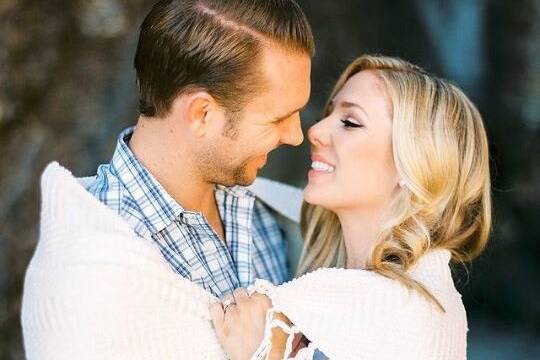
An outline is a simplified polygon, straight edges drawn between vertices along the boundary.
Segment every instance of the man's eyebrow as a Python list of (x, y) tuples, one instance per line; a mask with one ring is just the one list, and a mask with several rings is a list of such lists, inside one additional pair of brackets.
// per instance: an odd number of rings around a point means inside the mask
[[(361, 110), (365, 115), (365, 116), (369, 118), (367, 111), (360, 105), (356, 103), (348, 101), (340, 101), (339, 104), (340, 105), (345, 108), (357, 108)], [(335, 104), (332, 100), (329, 104), (329, 108), (334, 108)]]
[(289, 117), (298, 112), (299, 112), (303, 111), (306, 107), (308, 105), (304, 105), (304, 106), (288, 113), (288, 114), (281, 116), (279, 116), (275, 117), (273, 121), (276, 121), (289, 118)]

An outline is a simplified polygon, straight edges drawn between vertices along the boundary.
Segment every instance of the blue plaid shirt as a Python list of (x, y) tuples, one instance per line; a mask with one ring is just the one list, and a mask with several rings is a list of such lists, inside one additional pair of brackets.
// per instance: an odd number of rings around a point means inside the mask
[(87, 190), (110, 208), (126, 219), (140, 237), (150, 239), (156, 244), (164, 258), (178, 274), (199, 284), (219, 298), (238, 287), (245, 287), (253, 283), (255, 278), (267, 279), (276, 285), (288, 280), (287, 257), (287, 247), (283, 233), (270, 209), (261, 202), (247, 189), (239, 186), (232, 187), (216, 186), (215, 195), (225, 232), (227, 244), (220, 239), (202, 214), (185, 210), (175, 201), (135, 157), (127, 145), (135, 128), (128, 128), (120, 134), (115, 152), (110, 163), (98, 166), (96, 178), (87, 186)]

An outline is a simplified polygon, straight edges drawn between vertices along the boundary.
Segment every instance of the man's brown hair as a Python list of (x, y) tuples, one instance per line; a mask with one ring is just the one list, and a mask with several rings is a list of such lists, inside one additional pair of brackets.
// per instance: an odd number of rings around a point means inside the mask
[(173, 100), (180, 94), (195, 90), (206, 90), (229, 112), (239, 112), (250, 96), (256, 94), (261, 85), (261, 78), (258, 71), (263, 46), (267, 43), (273, 42), (291, 51), (302, 52), (312, 56), (314, 52), (314, 40), (309, 24), (303, 12), (294, 0), (162, 0), (155, 4), (141, 26), (135, 61), (140, 100), (140, 114), (147, 116), (160, 116), (167, 113)]

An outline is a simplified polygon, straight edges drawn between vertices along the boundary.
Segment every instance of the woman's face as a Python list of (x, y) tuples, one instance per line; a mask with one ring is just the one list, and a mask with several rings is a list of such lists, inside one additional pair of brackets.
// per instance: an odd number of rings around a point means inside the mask
[(347, 210), (378, 211), (387, 208), (398, 183), (398, 178), (392, 154), (392, 122), (390, 112), (390, 102), (382, 82), (373, 71), (361, 71), (350, 78), (332, 100), (329, 110), (329, 115), (311, 127), (308, 132), (308, 136), (312, 151), (312, 166), (308, 175), (309, 181), (304, 193), (305, 202), (324, 207), (333, 211)]

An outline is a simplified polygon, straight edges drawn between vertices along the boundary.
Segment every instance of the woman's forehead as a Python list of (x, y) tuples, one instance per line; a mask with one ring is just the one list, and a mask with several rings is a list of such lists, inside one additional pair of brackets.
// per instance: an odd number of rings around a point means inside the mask
[(341, 90), (336, 95), (332, 100), (334, 106), (338, 105), (340, 102), (355, 103), (363, 106), (366, 103), (373, 103), (373, 105), (383, 104), (386, 106), (388, 98), (383, 81), (374, 71), (361, 71), (348, 79)]

